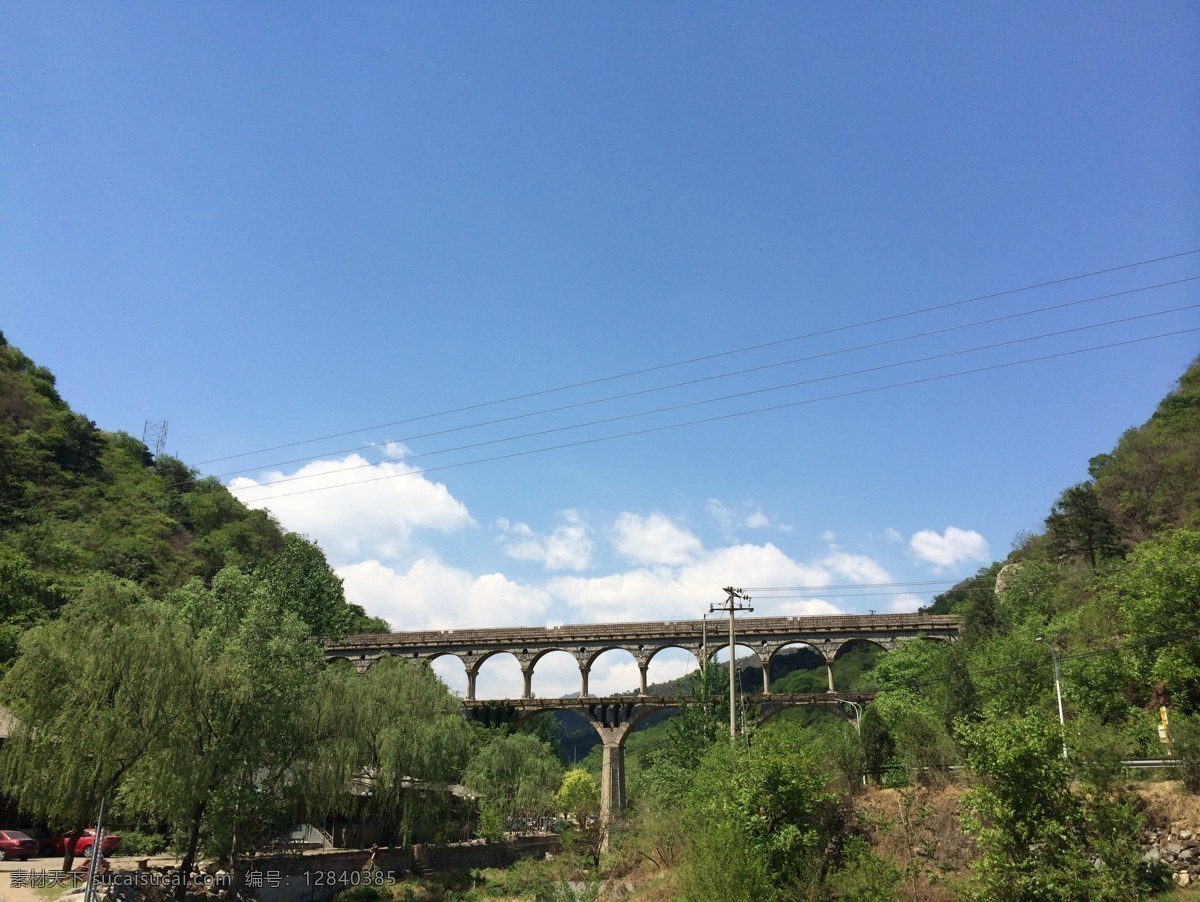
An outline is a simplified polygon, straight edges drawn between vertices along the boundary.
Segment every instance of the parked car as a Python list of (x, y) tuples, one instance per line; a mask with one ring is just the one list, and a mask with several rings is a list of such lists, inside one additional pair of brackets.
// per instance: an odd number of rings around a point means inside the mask
[[(74, 841), (74, 854), (89, 854), (95, 842), (95, 829), (87, 828)], [(121, 846), (121, 835), (110, 833), (104, 833), (102, 854), (107, 856), (115, 853)], [(56, 854), (64, 854), (66, 850), (66, 845), (71, 834), (67, 833), (50, 839), (47, 846), (47, 851)]]
[(23, 861), (27, 860), (32, 856), (38, 854), (39, 846), (38, 842), (22, 832), (13, 830), (0, 830), (0, 860), (16, 858)]

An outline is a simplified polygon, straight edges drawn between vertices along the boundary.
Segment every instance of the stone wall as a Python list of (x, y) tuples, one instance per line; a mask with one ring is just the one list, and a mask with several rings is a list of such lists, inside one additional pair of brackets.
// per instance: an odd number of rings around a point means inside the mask
[(348, 887), (379, 881), (398, 880), (415, 872), (461, 871), (490, 867), (506, 867), (523, 858), (539, 857), (560, 851), (559, 836), (533, 836), (500, 843), (477, 842), (443, 845), (427, 845), (371, 850), (337, 850), (254, 859), (253, 870), (247, 872), (248, 883), (253, 876), (253, 886), (246, 887), (257, 892), (260, 902), (324, 902)]
[(1168, 867), (1177, 886), (1185, 887), (1200, 881), (1200, 827), (1174, 824), (1162, 829), (1149, 828), (1143, 838), (1143, 846), (1146, 850), (1145, 859), (1149, 861), (1160, 861)]

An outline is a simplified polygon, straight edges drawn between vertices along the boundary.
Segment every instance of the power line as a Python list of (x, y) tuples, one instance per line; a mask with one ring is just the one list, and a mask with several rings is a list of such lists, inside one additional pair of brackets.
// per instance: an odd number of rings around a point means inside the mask
[[(406, 454), (392, 458), (391, 462), (398, 463), (450, 453), (544, 436), (595, 426), (599, 426), (733, 400), (857, 376), (989, 350), (1115, 325), (1196, 308), (1200, 303), (1175, 309), (1130, 317), (1027, 337), (958, 350), (831, 375), (822, 376), (804, 380), (667, 406), (519, 434), (474, 442), (442, 449)], [(325, 473), (293, 475), (256, 484), (262, 487), (329, 475)], [(377, 463), (366, 462), (337, 468), (334, 472), (349, 472), (354, 470), (375, 467)], [(795, 405), (784, 404), (748, 412), (761, 412)], [(686, 425), (724, 418), (715, 417), (676, 425)], [(634, 435), (655, 430), (642, 430), (625, 435)], [(1129, 342), (1100, 347), (1112, 347)]]
[[(403, 443), (558, 413), (749, 374), (930, 337), (985, 325), (989, 325), (1043, 313), (1200, 280), (1200, 275), (1062, 303), (888, 339), (723, 373), (586, 400), (398, 438), (393, 441)], [(362, 446), (327, 451), (317, 454), (228, 471), (215, 475), (220, 479), (244, 473), (307, 462), (329, 456), (360, 451)], [(1188, 308), (1176, 308), (1172, 313)]]
[(1200, 254), (1200, 248), (1041, 282), (946, 303), (743, 347), (554, 387), (369, 426), (199, 461), (198, 465), (220, 462), (361, 433), (499, 405), (708, 361), (812, 338), (830, 335), (1017, 294)]
[(970, 578), (946, 580), (929, 580), (906, 582), (881, 582), (832, 585), (811, 585), (789, 586), (757, 587), (745, 586), (743, 591), (759, 593), (759, 597), (765, 592), (818, 590), (825, 589), (848, 589), (861, 587), (870, 588), (893, 588), (946, 585), (955, 586), (961, 583), (972, 582), (985, 583), (994, 582), (994, 578), (986, 577), (970, 577)]
[[(690, 426), (722, 421), (757, 414), (792, 408), (825, 401), (835, 400), (934, 382), (1104, 350), (1200, 331), (1200, 326), (1096, 346), (1001, 363), (943, 374), (812, 398), (636, 430), (492, 456), (381, 476), (358, 481), (270, 495), (258, 500), (269, 500), (337, 488), (367, 484), (383, 480), (521, 457), (574, 447), (578, 447)], [(291, 481), (297, 477), (249, 486), (230, 487), (230, 491), (241, 491), (269, 486)]]

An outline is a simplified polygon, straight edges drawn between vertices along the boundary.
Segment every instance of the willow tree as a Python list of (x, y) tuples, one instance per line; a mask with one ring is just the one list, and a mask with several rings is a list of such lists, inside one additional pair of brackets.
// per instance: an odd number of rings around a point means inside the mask
[(464, 777), (467, 788), (482, 799), (482, 830), (493, 835), (503, 830), (502, 824), (509, 818), (529, 818), (544, 815), (553, 809), (554, 795), (561, 783), (563, 775), (561, 764), (545, 744), (534, 735), (519, 732), (493, 739), (472, 758)]
[[(309, 639), (309, 627), (287, 610), (265, 582), (228, 567), (215, 577), (209, 589), (196, 580), (171, 596), (188, 638), (172, 670), (176, 691), (167, 698), (173, 727), (163, 741), (155, 743), (131, 775), (121, 796), (131, 808), (169, 820), (181, 835), (184, 852), (180, 870), (186, 876), (194, 865), (203, 834), (212, 851), (229, 855), (235, 851), (240, 830), (264, 825), (263, 808), (281, 803), (281, 786), (296, 761), (306, 753), (300, 718), (321, 663), (321, 649)], [(181, 900), (187, 885), (181, 880), (179, 896)]]
[[(0, 753), (4, 791), (17, 799), (22, 810), (55, 829), (79, 832), (94, 821), (102, 798), (112, 799), (152, 751), (177, 726), (178, 710), (170, 701), (177, 688), (177, 666), (185, 641), (180, 621), (169, 608), (148, 600), (134, 584), (99, 574), (86, 583), (78, 597), (63, 607), (59, 617), (28, 630), (20, 641), (21, 654), (0, 685), (0, 694), (19, 722)], [(69, 843), (64, 859), (63, 870), (71, 868), (73, 853)]]
[(452, 806), (451, 786), (459, 781), (472, 748), (472, 733), (459, 701), (428, 666), (386, 656), (361, 675), (347, 665), (327, 667), (320, 678), (318, 692), (310, 700), (306, 715), (310, 754), (295, 769), (294, 788), (308, 817), (322, 818), (328, 814), (353, 814), (379, 825), (387, 842), (409, 843), (417, 823), (445, 831)]

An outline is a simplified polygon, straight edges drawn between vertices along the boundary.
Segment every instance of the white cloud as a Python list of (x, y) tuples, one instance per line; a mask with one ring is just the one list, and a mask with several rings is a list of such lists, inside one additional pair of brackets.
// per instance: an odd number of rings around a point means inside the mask
[(789, 526), (774, 523), (762, 510), (759, 506), (748, 502), (743, 505), (743, 511), (739, 512), (716, 499), (707, 499), (706, 509), (710, 517), (720, 525), (726, 534), (730, 534), (738, 528), (753, 529), (775, 528), (786, 532), (791, 530)]
[(887, 540), (894, 543), (899, 543), (903, 542), (903, 537), (901, 533), (892, 527), (887, 527), (884, 532), (884, 535)]
[(743, 524), (746, 528), (757, 529), (771, 527), (771, 521), (760, 509), (756, 508), (746, 516)]
[(956, 527), (948, 527), (942, 535), (930, 530), (920, 531), (913, 536), (910, 542), (910, 548), (917, 559), (932, 566), (936, 572), (957, 566), (968, 561), (985, 562), (990, 559), (988, 544), (981, 534), (972, 530), (963, 530)]
[[(414, 529), (450, 532), (474, 524), (464, 504), (455, 499), (444, 484), (428, 480), (419, 469), (398, 461), (371, 462), (356, 453), (343, 458), (310, 462), (291, 474), (278, 471), (261, 473), (258, 478), (236, 477), (228, 486), (248, 507), (269, 509), (287, 530), (306, 534), (317, 541), (335, 566), (368, 557), (395, 561), (409, 550)], [(388, 446), (389, 453), (396, 453), (397, 446)]]
[[(545, 587), (552, 596), (571, 611), (573, 622), (616, 622), (649, 620), (698, 619), (711, 603), (724, 601), (723, 587), (731, 584), (772, 586), (828, 584), (830, 572), (826, 567), (803, 565), (791, 560), (773, 544), (761, 545), (736, 545), (709, 551), (681, 565), (645, 567), (599, 577), (560, 577), (550, 580)], [(819, 613), (833, 613), (837, 609), (821, 603)]]
[(918, 608), (924, 604), (924, 600), (914, 594), (902, 594), (893, 598), (889, 606), (891, 613), (910, 613), (915, 612)]
[(433, 559), (423, 557), (402, 573), (374, 559), (338, 568), (337, 572), (343, 578), (347, 599), (364, 607), (371, 615), (384, 617), (397, 631), (505, 626), (544, 624), (550, 597), (544, 590), (519, 584), (498, 573), (474, 576), (465, 571), (447, 566)]
[(511, 523), (504, 518), (496, 522), (503, 534), (497, 539), (507, 556), (513, 559), (540, 563), (548, 570), (567, 570), (582, 571), (591, 566), (593, 545), (587, 526), (576, 511), (570, 510), (563, 513), (563, 521), (550, 535), (538, 535), (525, 523)]
[(826, 530), (820, 535), (823, 542), (832, 543), (836, 542), (837, 537), (835, 532), (831, 530)]
[(891, 578), (886, 569), (869, 557), (842, 552), (836, 552), (824, 558), (821, 563), (830, 569), (834, 575), (840, 579), (862, 584), (891, 582)]
[(625, 511), (616, 520), (611, 530), (613, 544), (618, 552), (639, 563), (651, 565), (680, 565), (695, 558), (703, 552), (703, 546), (699, 538), (689, 531), (677, 526), (663, 514), (655, 513), (645, 518)]

